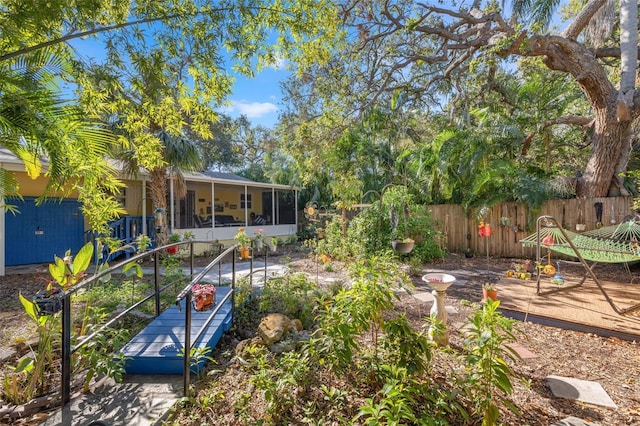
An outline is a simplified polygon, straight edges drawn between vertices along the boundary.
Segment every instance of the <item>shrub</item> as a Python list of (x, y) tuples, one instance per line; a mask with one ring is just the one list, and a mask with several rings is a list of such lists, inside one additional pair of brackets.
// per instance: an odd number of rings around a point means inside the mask
[(261, 295), (259, 305), (261, 312), (277, 313), (281, 313), (291, 318), (296, 318), (300, 320), (305, 328), (309, 328), (314, 322), (314, 310), (316, 306), (316, 298), (320, 295), (320, 291), (316, 285), (308, 279), (306, 274), (300, 273), (296, 273), (281, 278), (271, 279), (267, 281)]

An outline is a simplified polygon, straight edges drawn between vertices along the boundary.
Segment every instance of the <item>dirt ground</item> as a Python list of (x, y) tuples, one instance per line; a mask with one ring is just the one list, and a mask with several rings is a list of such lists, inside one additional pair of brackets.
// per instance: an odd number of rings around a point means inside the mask
[[(623, 341), (615, 338), (604, 338), (594, 335), (542, 326), (527, 322), (516, 324), (522, 338), (518, 343), (533, 353), (535, 358), (519, 360), (513, 364), (514, 372), (523, 379), (515, 382), (515, 393), (510, 397), (522, 412), (522, 418), (508, 413), (502, 420), (509, 425), (547, 425), (571, 415), (601, 425), (640, 425), (640, 342)], [(47, 274), (43, 272), (35, 274), (16, 274), (0, 277), (0, 359), (3, 364), (11, 359), (5, 357), (17, 343), (34, 335), (34, 327), (24, 312), (18, 298), (19, 293), (30, 296), (43, 288)], [(551, 375), (562, 376), (599, 382), (619, 408), (613, 409), (553, 397), (545, 383), (545, 377)], [(470, 315), (471, 309), (463, 300), (479, 301), (482, 283), (486, 278), (479, 274), (476, 279), (470, 279), (462, 292), (448, 294), (447, 304), (455, 307), (459, 313), (449, 315), (452, 346), (461, 342), (462, 336), (455, 326)], [(513, 259), (466, 258), (462, 255), (450, 254), (441, 263), (425, 265), (423, 270), (434, 269), (480, 271), (505, 271)], [(335, 263), (333, 271), (327, 272), (303, 252), (295, 251), (279, 258), (279, 262), (286, 262), (292, 269), (306, 271), (312, 278), (344, 278), (343, 264)], [(403, 294), (399, 299), (397, 309), (404, 310), (417, 327), (423, 324), (424, 317), (428, 315), (432, 302), (421, 302), (412, 295)], [(412, 278), (416, 287), (415, 295), (421, 291), (428, 291), (421, 279), (420, 270)], [(604, 277), (611, 280), (620, 275), (618, 270), (598, 272)], [(565, 269), (564, 274), (568, 275), (573, 272)]]
[[(615, 338), (605, 338), (590, 334), (548, 327), (528, 322), (516, 322), (516, 329), (520, 331), (518, 344), (534, 354), (534, 358), (520, 360), (512, 364), (514, 371), (521, 379), (514, 382), (515, 390), (511, 399), (521, 411), (522, 418), (507, 412), (501, 420), (505, 425), (548, 425), (568, 417), (575, 417), (604, 426), (631, 425), (640, 425), (640, 341), (625, 341)], [(458, 313), (449, 315), (451, 345), (459, 347), (464, 337), (456, 328), (470, 316), (472, 309), (467, 302), (479, 302), (482, 296), (482, 284), (487, 278), (503, 274), (516, 259), (476, 257), (468, 259), (459, 254), (450, 254), (441, 262), (424, 265), (423, 271), (415, 271), (411, 278), (416, 287), (413, 295), (402, 295), (396, 309), (405, 311), (416, 327), (422, 326), (433, 302), (421, 302), (414, 297), (418, 293), (430, 290), (421, 279), (423, 273), (431, 269), (470, 271), (475, 278), (470, 279), (463, 285), (448, 293), (446, 304), (455, 307)], [(550, 375), (561, 376), (598, 382), (619, 408), (615, 409), (592, 405), (572, 400), (555, 398), (545, 383), (545, 378)], [(301, 258), (290, 263), (294, 269), (305, 270), (312, 276), (328, 276), (316, 263), (307, 258)], [(627, 276), (620, 265), (600, 265), (598, 271), (599, 277), (613, 282)], [(564, 276), (582, 276), (583, 271), (580, 266), (566, 266), (563, 270)], [(337, 266), (330, 275), (341, 276), (341, 268)], [(640, 275), (640, 269), (630, 271), (636, 275)]]

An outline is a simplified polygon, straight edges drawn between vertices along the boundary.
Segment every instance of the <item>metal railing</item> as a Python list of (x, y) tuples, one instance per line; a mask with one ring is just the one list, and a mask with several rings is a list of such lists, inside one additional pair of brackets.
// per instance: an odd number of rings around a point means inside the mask
[[(160, 254), (166, 252), (167, 248), (185, 245), (189, 245), (190, 282), (179, 294), (176, 299), (176, 303), (186, 298), (185, 321), (185, 343), (184, 394), (188, 394), (189, 383), (191, 343), (190, 339), (191, 319), (191, 290), (194, 284), (198, 282), (217, 265), (218, 267), (218, 286), (221, 281), (221, 270), (222, 262), (227, 256), (232, 255), (232, 291), (217, 306), (208, 319), (198, 332), (194, 343), (201, 336), (207, 326), (224, 303), (231, 297), (232, 321), (235, 315), (236, 251), (237, 245), (232, 246), (222, 252), (199, 273), (194, 277), (194, 244), (205, 244), (220, 245), (211, 241), (190, 240), (170, 244), (137, 254), (117, 264), (111, 266), (84, 280), (62, 293), (61, 297), (62, 307), (62, 325), (61, 372), (62, 376), (61, 385), (61, 406), (63, 407), (70, 401), (72, 368), (71, 363), (72, 355), (82, 347), (90, 342), (98, 335), (147, 301), (154, 299), (155, 303), (155, 317), (159, 316), (161, 312), (160, 294), (174, 283), (169, 283), (160, 288)], [(71, 340), (71, 296), (81, 290), (100, 280), (104, 276), (118, 272), (126, 264), (139, 261), (153, 256), (154, 262), (153, 293), (148, 295), (124, 310), (94, 331), (89, 335), (85, 336), (73, 347)], [(249, 277), (253, 276), (253, 258), (251, 256)], [(267, 267), (268, 250), (264, 253), (265, 272)]]
[[(231, 307), (232, 323), (235, 319), (236, 299), (236, 250), (239, 245), (234, 245), (223, 252), (192, 279), (190, 283), (177, 295), (175, 303), (180, 309), (180, 304), (184, 299), (185, 311), (185, 333), (183, 371), (183, 396), (189, 396), (190, 380), (192, 342), (195, 344), (202, 336), (211, 322), (229, 299), (231, 299)], [(232, 255), (232, 264), (231, 291), (227, 293), (225, 297), (216, 303), (215, 307), (201, 326), (193, 340), (191, 338), (192, 311), (191, 307), (192, 303), (192, 290), (194, 285), (204, 278), (211, 269), (230, 254)], [(247, 276), (251, 281), (254, 273), (254, 256), (250, 256), (249, 261), (249, 272)], [(268, 249), (264, 249), (264, 269), (265, 273), (264, 280), (266, 283), (267, 275)], [(252, 248), (252, 254), (256, 250)], [(220, 283), (220, 276), (217, 282)]]

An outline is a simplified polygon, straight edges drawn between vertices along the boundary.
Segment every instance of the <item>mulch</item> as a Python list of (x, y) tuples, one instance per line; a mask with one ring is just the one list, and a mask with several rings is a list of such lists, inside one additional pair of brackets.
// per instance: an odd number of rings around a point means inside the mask
[[(520, 337), (519, 343), (536, 356), (518, 361), (512, 365), (514, 371), (522, 380), (515, 380), (515, 390), (511, 398), (521, 411), (522, 417), (506, 412), (501, 420), (506, 424), (548, 425), (570, 416), (579, 418), (602, 425), (627, 425), (640, 424), (640, 376), (637, 369), (640, 364), (640, 342), (631, 342), (613, 338), (605, 338), (589, 333), (584, 333), (539, 325), (528, 322), (515, 324)], [(24, 312), (18, 298), (18, 294), (32, 295), (44, 287), (43, 273), (0, 276), (0, 353), (4, 353), (18, 342), (33, 336), (35, 328)], [(545, 376), (554, 375), (596, 381), (600, 383), (619, 408), (613, 409), (553, 397), (545, 383)], [(499, 273), (507, 269), (514, 259), (488, 259), (481, 257), (468, 259), (460, 255), (450, 254), (441, 262), (431, 265), (424, 268), (461, 269), (470, 271), (489, 270)], [(473, 285), (467, 288), (466, 293), (451, 295), (447, 298), (447, 304), (457, 308), (458, 314), (450, 315), (449, 324), (464, 321), (471, 313), (471, 308), (464, 300), (478, 300), (477, 287)], [(403, 309), (417, 326), (422, 326), (431, 304), (418, 304), (413, 296), (405, 295), (399, 301), (398, 309)], [(313, 276), (325, 274), (304, 252), (291, 252), (279, 258), (295, 269), (305, 271)], [(599, 275), (604, 279), (614, 280), (621, 276), (618, 264), (599, 269)], [(458, 345), (465, 336), (452, 326), (451, 333), (451, 344)], [(336, 262), (332, 275), (340, 275), (343, 266)], [(423, 284), (418, 273), (412, 278), (418, 287)], [(478, 286), (486, 278), (479, 275), (477, 279)], [(29, 424), (27, 420), (16, 424)], [(571, 270), (567, 269), (563, 273), (570, 274)]]

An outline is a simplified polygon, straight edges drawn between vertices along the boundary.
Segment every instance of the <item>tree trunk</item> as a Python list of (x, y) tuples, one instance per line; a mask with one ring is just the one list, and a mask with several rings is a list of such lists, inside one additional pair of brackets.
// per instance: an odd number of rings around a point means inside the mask
[(166, 168), (162, 167), (162, 168), (153, 169), (150, 173), (151, 181), (150, 187), (153, 206), (154, 211), (158, 209), (162, 209), (166, 212), (165, 219), (165, 226), (158, 230), (156, 230), (156, 246), (161, 246), (167, 244), (168, 238), (169, 216), (170, 212), (167, 208), (166, 197), (167, 191)]
[(574, 77), (593, 108), (595, 116), (592, 138), (592, 152), (583, 175), (582, 183), (576, 190), (578, 196), (599, 197), (609, 196), (611, 190), (622, 194), (626, 192), (621, 184), (619, 172), (625, 169), (630, 150), (630, 123), (638, 116), (639, 110), (636, 104), (630, 106), (631, 120), (618, 121), (616, 106), (618, 91), (612, 84), (606, 71), (591, 51), (575, 41), (557, 36), (533, 36), (525, 56), (544, 56), (544, 62), (550, 69), (569, 73)]
[(617, 122), (615, 105), (616, 99), (612, 96), (610, 108), (595, 111), (596, 115), (594, 130), (592, 137), (592, 151), (583, 176), (583, 184), (581, 193), (576, 194), (580, 196), (593, 197), (603, 197), (609, 195), (618, 195), (627, 193), (618, 178), (619, 164), (627, 162), (630, 146), (630, 121)]

